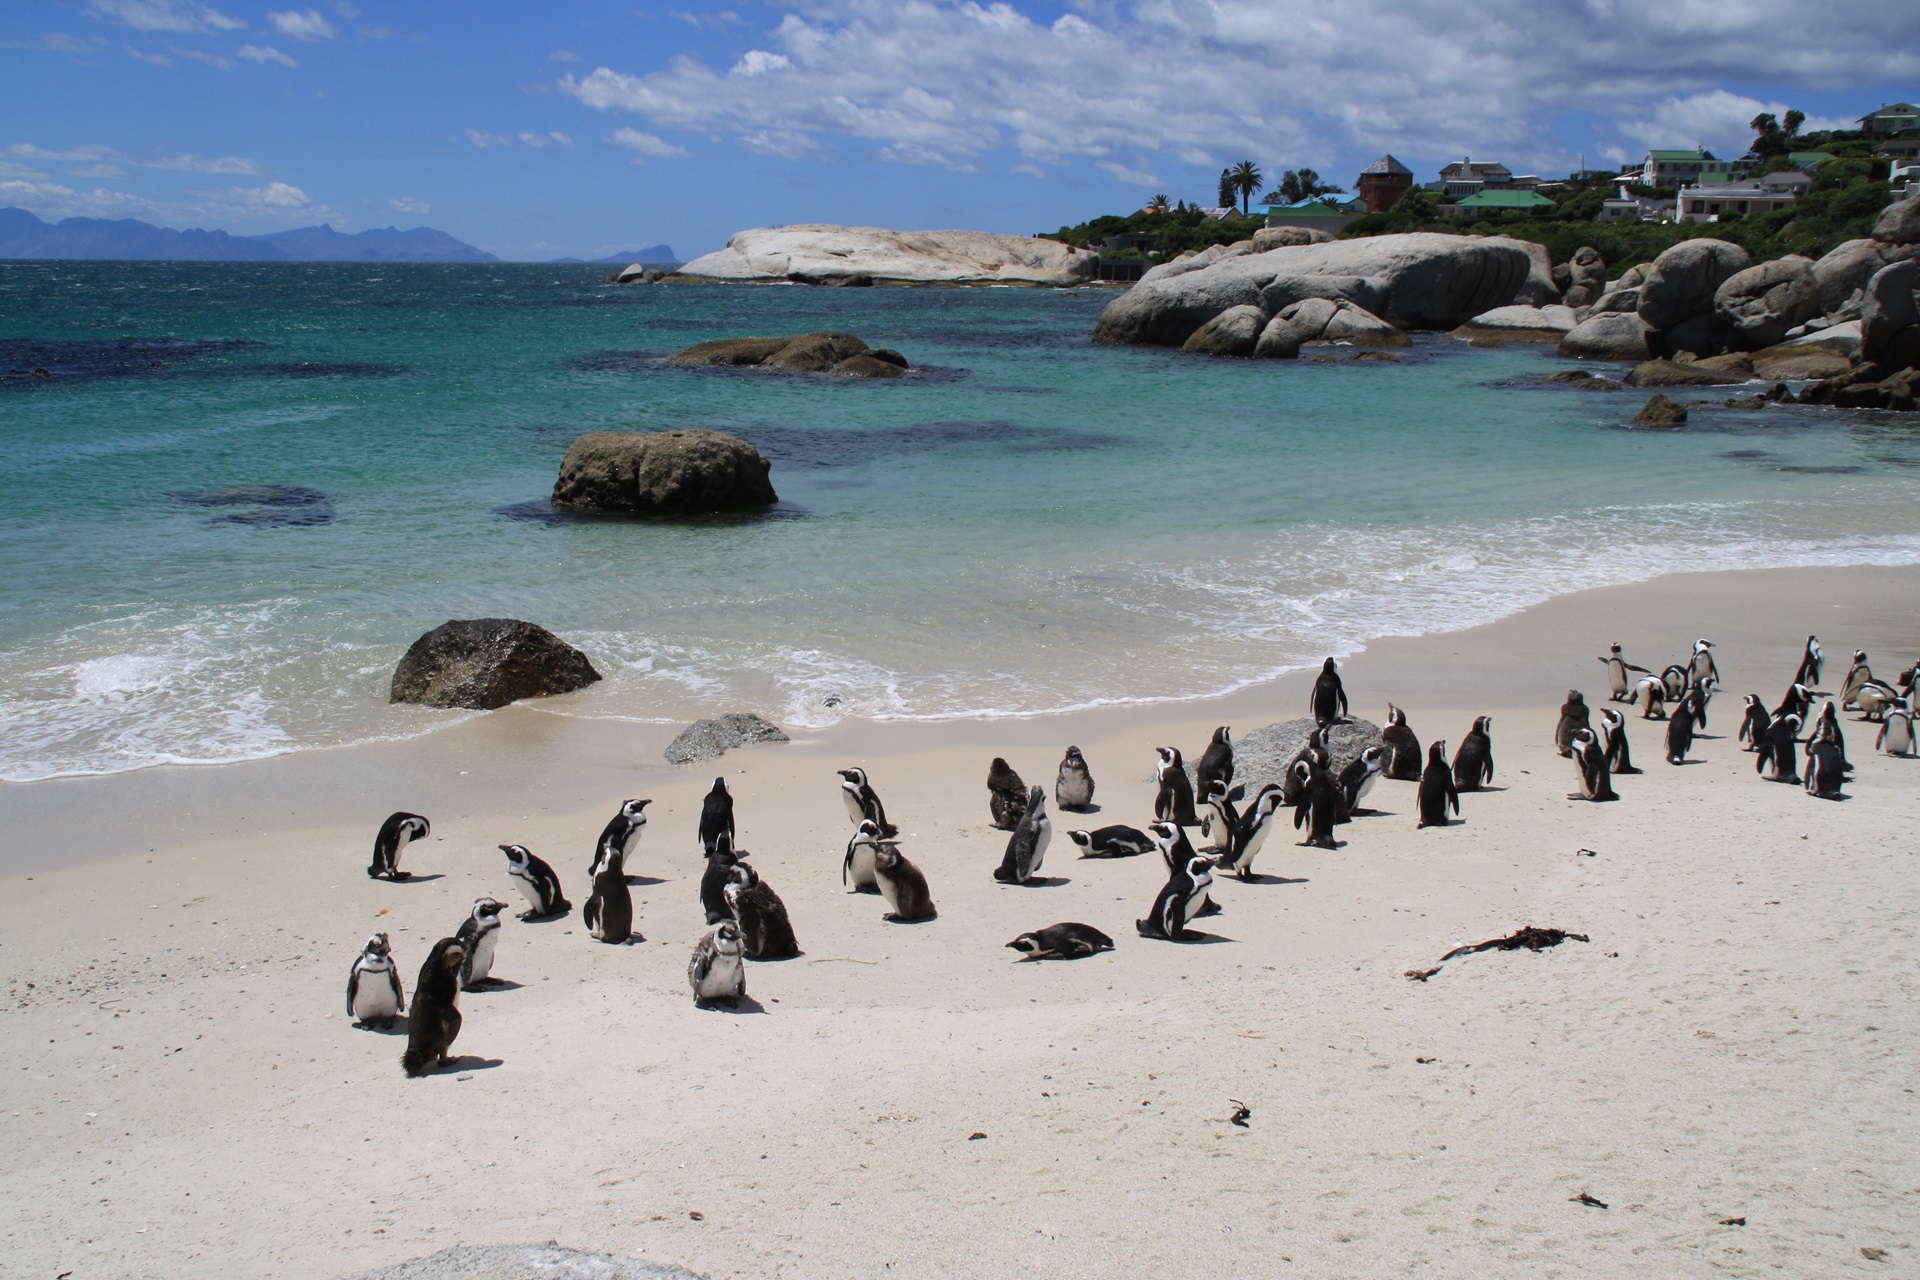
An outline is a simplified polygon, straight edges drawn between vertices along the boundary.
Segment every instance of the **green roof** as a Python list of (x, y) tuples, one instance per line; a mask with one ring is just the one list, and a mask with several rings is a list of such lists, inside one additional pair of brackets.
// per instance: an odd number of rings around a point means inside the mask
[(1723, 161), (1719, 161), (1709, 152), (1703, 153), (1697, 150), (1663, 150), (1656, 149), (1648, 151), (1648, 156), (1658, 162), (1697, 162), (1704, 161), (1716, 163), (1730, 163)]
[(1344, 211), (1320, 199), (1311, 199), (1284, 205), (1268, 205), (1265, 209), (1268, 216), (1311, 217), (1339, 217), (1344, 215)]
[(1554, 202), (1531, 191), (1495, 190), (1484, 191), (1457, 201), (1459, 207), (1465, 209), (1524, 209), (1552, 207)]
[(1812, 151), (1808, 152), (1790, 152), (1787, 158), (1791, 164), (1800, 169), (1807, 169), (1825, 161), (1832, 160), (1836, 158), (1833, 154), (1823, 151)]

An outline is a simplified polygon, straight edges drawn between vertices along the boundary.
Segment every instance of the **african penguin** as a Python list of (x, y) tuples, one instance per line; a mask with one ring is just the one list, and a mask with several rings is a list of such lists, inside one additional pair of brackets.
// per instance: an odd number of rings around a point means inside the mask
[(1051, 836), (1051, 824), (1046, 809), (1045, 792), (1040, 786), (1030, 789), (1026, 810), (1020, 824), (1010, 836), (1000, 865), (993, 873), (995, 880), (1002, 883), (1028, 884), (1040, 870)]
[(447, 937), (435, 943), (421, 969), (409, 1011), (409, 1044), (400, 1061), (407, 1077), (423, 1077), (431, 1068), (449, 1066), (453, 1061), (449, 1051), (461, 1028), (462, 1017), (457, 1005), (460, 972), (466, 960), (466, 948), (457, 938)]
[(850, 885), (855, 892), (878, 893), (879, 889), (874, 874), (875, 854), (880, 838), (877, 824), (873, 820), (865, 819), (848, 843), (843, 861), (843, 885)]
[(1081, 857), (1094, 857), (1099, 858), (1136, 856), (1155, 848), (1155, 844), (1146, 833), (1126, 825), (1111, 825), (1094, 830), (1078, 829), (1069, 832), (1069, 837), (1081, 850)]
[(934, 919), (937, 914), (926, 879), (917, 866), (901, 853), (896, 842), (882, 842), (877, 848), (875, 858), (875, 875), (881, 894), (891, 909), (883, 918), (896, 924)]
[(1596, 733), (1606, 753), (1606, 761), (1611, 775), (1639, 775), (1642, 771), (1632, 765), (1629, 744), (1626, 733), (1624, 716), (1610, 708), (1601, 710), (1601, 723)]
[(1714, 647), (1711, 641), (1704, 638), (1696, 639), (1688, 670), (1690, 683), (1696, 686), (1703, 685), (1710, 681), (1717, 683), (1720, 678), (1711, 651)]
[(1818, 685), (1824, 660), (1816, 635), (1809, 635), (1800, 664), (1792, 683), (1806, 686), (1810, 689)]
[(1232, 845), (1225, 856), (1216, 861), (1217, 869), (1235, 874), (1244, 881), (1253, 879), (1252, 866), (1272, 830), (1276, 814), (1283, 804), (1283, 790), (1277, 783), (1267, 783), (1256, 793), (1252, 802), (1241, 814)]
[(471, 992), (495, 980), (489, 978), (502, 923), (500, 916), (507, 905), (491, 897), (483, 897), (476, 900), (467, 919), (462, 922), (455, 936), (467, 950), (461, 969), (461, 987)]
[(1813, 694), (1809, 686), (1796, 682), (1790, 686), (1779, 705), (1772, 712), (1773, 718), (1777, 720), (1783, 715), (1790, 714), (1797, 716), (1804, 721), (1811, 708)]
[(1343, 812), (1349, 815), (1360, 812), (1360, 803), (1373, 787), (1384, 768), (1384, 748), (1380, 746), (1368, 746), (1341, 771), (1337, 783), (1340, 792)]
[(414, 840), (423, 838), (430, 833), (430, 822), (421, 815), (404, 812), (395, 812), (384, 821), (377, 834), (368, 873), (370, 878), (386, 878), (397, 881), (409, 879), (411, 873), (399, 870), (398, 864), (403, 847)]
[(1322, 725), (1309, 732), (1307, 740), (1288, 763), (1282, 778), (1284, 802), (1290, 806), (1297, 804), (1300, 798), (1301, 778), (1294, 767), (1304, 761), (1323, 773), (1329, 772), (1331, 765), (1330, 735), (1333, 725)]
[(1884, 717), (1889, 708), (1899, 705), (1901, 695), (1893, 688), (1878, 680), (1867, 680), (1855, 692), (1855, 705), (1863, 714), (1864, 720), (1871, 721)]
[(1854, 770), (1847, 756), (1844, 738), (1834, 702), (1830, 698), (1823, 706), (1814, 723), (1814, 729), (1809, 740), (1814, 743), (1830, 742), (1837, 751), (1839, 768), (1844, 772), (1850, 773)]
[(1645, 668), (1626, 662), (1623, 656), (1622, 647), (1617, 641), (1610, 645), (1609, 655), (1596, 659), (1606, 664), (1611, 700), (1617, 702), (1632, 702), (1632, 684), (1628, 673), (1649, 674)]
[(1773, 772), (1770, 780), (1782, 783), (1798, 783), (1797, 754), (1798, 735), (1802, 722), (1798, 714), (1789, 712), (1775, 717), (1769, 727), (1766, 739), (1756, 756), (1756, 773), (1761, 773), (1771, 764)]
[(1234, 753), (1231, 741), (1231, 731), (1229, 726), (1219, 726), (1213, 733), (1196, 769), (1193, 781), (1193, 794), (1197, 796), (1204, 795), (1210, 782), (1215, 779), (1230, 785), (1234, 774)]
[(789, 959), (800, 954), (787, 910), (778, 895), (757, 874), (748, 863), (739, 862), (731, 866), (724, 896), (733, 918), (740, 928), (744, 953), (749, 959)]
[(369, 936), (351, 969), (346, 994), (346, 1005), (349, 1016), (365, 1027), (377, 1021), (384, 1028), (390, 1029), (395, 1019), (404, 1009), (404, 996), (397, 965), (392, 958), (387, 934), (383, 932)]
[(716, 1000), (736, 1001), (746, 995), (744, 955), (740, 926), (731, 919), (723, 919), (706, 932), (695, 946), (688, 968), (688, 977), (696, 1005), (703, 1007)]
[(583, 922), (590, 935), (603, 943), (624, 944), (634, 935), (632, 928), (633, 911), (632, 900), (624, 872), (624, 855), (618, 845), (610, 845), (600, 861), (591, 893), (583, 907)]
[(1866, 652), (1862, 650), (1856, 650), (1853, 655), (1853, 660), (1844, 679), (1840, 696), (1842, 709), (1854, 709), (1854, 694), (1861, 685), (1873, 679)]
[(1606, 751), (1600, 744), (1598, 737), (1591, 728), (1583, 727), (1575, 732), (1571, 753), (1577, 769), (1580, 782), (1580, 792), (1569, 795), (1569, 799), (1603, 802), (1617, 800), (1619, 796), (1612, 790)]
[(1837, 799), (1842, 797), (1842, 788), (1845, 782), (1842, 752), (1833, 739), (1816, 737), (1808, 746), (1804, 786), (1807, 794), (1824, 799)]
[(1895, 704), (1884, 708), (1881, 726), (1875, 742), (1875, 749), (1894, 756), (1910, 756), (1914, 754), (1915, 738), (1912, 713), (1902, 704)]
[(1746, 745), (1744, 749), (1751, 752), (1759, 750), (1766, 738), (1772, 719), (1759, 696), (1751, 693), (1746, 695), (1743, 719), (1737, 739)]
[(572, 906), (563, 895), (557, 875), (549, 865), (522, 845), (499, 845), (507, 859), (509, 874), (531, 906), (529, 910), (519, 914), (519, 920), (528, 921), (565, 914)]
[[(1136, 921), (1136, 929), (1141, 936), (1182, 942), (1190, 935), (1186, 925), (1199, 913), (1212, 881), (1212, 862), (1203, 855), (1194, 854), (1171, 871), (1168, 881), (1156, 897), (1147, 919)], [(1154, 824), (1157, 828), (1174, 825), (1162, 822)]]
[(873, 820), (880, 838), (891, 838), (898, 834), (898, 829), (887, 821), (884, 808), (864, 769), (854, 767), (837, 771), (842, 780), (841, 789), (842, 799), (856, 828), (863, 821)]
[(1690, 687), (1689, 667), (1678, 664), (1669, 664), (1660, 675), (1664, 695), (1670, 701), (1679, 699)]
[(1635, 696), (1632, 700), (1641, 707), (1643, 719), (1665, 719), (1664, 704), (1666, 700), (1666, 687), (1660, 677), (1649, 675), (1639, 680), (1635, 687)]
[(1299, 797), (1295, 807), (1294, 827), (1298, 830), (1305, 827), (1307, 836), (1302, 845), (1331, 849), (1338, 847), (1333, 835), (1333, 829), (1341, 814), (1339, 791), (1324, 772), (1305, 760), (1295, 763), (1294, 770), (1300, 784)]
[(730, 869), (741, 856), (734, 851), (729, 837), (722, 833), (709, 855), (699, 886), (699, 895), (709, 926), (729, 917), (724, 891), (729, 879)]
[(1554, 734), (1554, 744), (1559, 754), (1564, 758), (1573, 755), (1572, 745), (1574, 736), (1578, 730), (1590, 727), (1590, 711), (1584, 700), (1584, 695), (1578, 690), (1569, 690), (1566, 700), (1561, 709)]
[(699, 825), (699, 837), (704, 855), (711, 857), (719, 840), (724, 836), (730, 847), (736, 838), (733, 800), (724, 777), (717, 777), (704, 800)]
[(1692, 744), (1699, 717), (1700, 695), (1697, 690), (1689, 690), (1677, 703), (1670, 717), (1666, 732), (1666, 761), (1671, 765), (1682, 765)]
[(1476, 791), (1494, 779), (1494, 767), (1490, 737), (1491, 716), (1477, 717), (1469, 732), (1463, 738), (1453, 760), (1453, 773), (1455, 786), (1458, 791)]
[(1240, 821), (1234, 803), (1244, 795), (1244, 788), (1237, 786), (1229, 789), (1223, 780), (1215, 778), (1208, 781), (1202, 793), (1200, 805), (1203, 836), (1209, 840), (1213, 851), (1223, 852), (1231, 848), (1234, 832)]
[(642, 829), (647, 821), (644, 811), (651, 799), (628, 799), (603, 829), (597, 842), (594, 859), (590, 869), (590, 877), (596, 877), (609, 850), (617, 846), (623, 861), (632, 857), (636, 851)]
[(1457, 816), (1460, 810), (1458, 791), (1446, 758), (1446, 742), (1441, 740), (1430, 745), (1427, 762), (1417, 790), (1417, 805), (1419, 813), (1417, 828), (1448, 825), (1448, 808)]
[(1156, 770), (1157, 791), (1154, 806), (1155, 819), (1172, 822), (1181, 826), (1197, 826), (1199, 822), (1194, 806), (1194, 797), (1191, 783), (1187, 776), (1181, 754), (1177, 748), (1157, 746), (1158, 762)]
[(991, 762), (987, 779), (991, 821), (994, 827), (1010, 831), (1015, 830), (1025, 812), (1028, 790), (1018, 774), (1003, 757), (995, 757)]
[(1348, 714), (1347, 698), (1337, 668), (1337, 661), (1329, 655), (1325, 660), (1310, 695), (1309, 710), (1319, 725), (1342, 723)]
[(1021, 960), (1068, 959), (1082, 958), (1115, 948), (1112, 939), (1094, 927), (1074, 922), (1064, 922), (1019, 935), (1005, 946), (1025, 953)]
[(1061, 810), (1072, 811), (1083, 810), (1092, 805), (1095, 785), (1080, 749), (1075, 745), (1068, 745), (1058, 769), (1055, 787), (1055, 799)]
[(1389, 703), (1386, 727), (1382, 729), (1382, 740), (1389, 754), (1384, 772), (1386, 777), (1396, 780), (1419, 780), (1422, 766), (1422, 751), (1417, 737), (1407, 724), (1404, 711)]

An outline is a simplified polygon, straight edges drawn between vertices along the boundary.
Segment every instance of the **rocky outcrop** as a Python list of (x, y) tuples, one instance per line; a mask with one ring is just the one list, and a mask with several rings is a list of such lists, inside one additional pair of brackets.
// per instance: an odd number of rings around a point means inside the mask
[(1586, 370), (1573, 370), (1569, 371), (1558, 371), (1542, 375), (1542, 381), (1557, 382), (1577, 390), (1616, 391), (1623, 389), (1624, 384), (1619, 381), (1597, 376)]
[(1336, 301), (1322, 298), (1310, 298), (1290, 305), (1282, 309), (1277, 318), (1286, 321), (1295, 331), (1302, 342), (1313, 341), (1320, 339), (1327, 325), (1340, 308)]
[(1610, 312), (1592, 315), (1571, 330), (1561, 341), (1558, 350), (1559, 355), (1576, 358), (1643, 361), (1653, 356), (1648, 344), (1649, 325), (1634, 312)]
[(1876, 219), (1871, 238), (1884, 244), (1895, 245), (1920, 245), (1920, 198), (1910, 197), (1887, 206)]
[(624, 284), (654, 283), (664, 278), (665, 272), (657, 268), (649, 268), (640, 263), (632, 263), (609, 278), (615, 283)]
[(1789, 256), (1740, 270), (1721, 284), (1714, 296), (1714, 310), (1730, 323), (1742, 344), (1750, 349), (1764, 348), (1784, 341), (1789, 331), (1823, 314), (1820, 291), (1810, 258)]
[(1625, 385), (1635, 387), (1660, 387), (1736, 385), (1748, 380), (1744, 374), (1716, 369), (1695, 363), (1677, 364), (1665, 358), (1638, 364), (1624, 379)]
[(1261, 332), (1253, 353), (1255, 358), (1297, 359), (1303, 341), (1299, 332), (1284, 318), (1276, 316), (1265, 325)]
[(795, 281), (805, 283), (844, 283), (862, 275), (874, 282), (978, 284), (991, 283), (1066, 286), (1087, 282), (1097, 275), (1098, 254), (1049, 240), (971, 231), (903, 231), (824, 224), (801, 224), (739, 231), (730, 237), (726, 248), (683, 265), (676, 275), (698, 279), (735, 282)]
[(664, 755), (669, 763), (680, 765), (711, 760), (736, 747), (764, 742), (788, 742), (790, 737), (776, 725), (753, 713), (731, 713), (718, 717), (697, 721), (678, 734), (666, 749)]
[(1750, 256), (1742, 246), (1715, 239), (1697, 239), (1673, 245), (1658, 256), (1640, 284), (1638, 314), (1652, 328), (1665, 329), (1711, 310), (1718, 288), (1731, 277), (1753, 265)]
[(568, 450), (551, 496), (554, 506), (581, 512), (642, 515), (690, 515), (762, 509), (779, 501), (769, 478), (770, 464), (749, 442), (706, 428), (644, 433), (598, 432), (580, 436)]
[(1531, 266), (1527, 277), (1511, 299), (1514, 304), (1539, 307), (1561, 303), (1560, 289), (1555, 285), (1553, 265), (1550, 253), (1546, 246), (1535, 242), (1500, 236), (1493, 239), (1513, 244), (1529, 255)]
[(1516, 305), (1496, 308), (1474, 317), (1452, 332), (1452, 336), (1466, 339), (1491, 338), (1525, 342), (1557, 343), (1574, 329), (1577, 322), (1573, 307), (1551, 304), (1546, 306)]
[(1869, 279), (1862, 301), (1861, 337), (1860, 355), (1866, 360), (1878, 360), (1885, 356), (1898, 334), (1920, 322), (1920, 308), (1916, 307), (1914, 288), (1920, 280), (1920, 264), (1910, 260), (1884, 267)]
[[(1280, 783), (1318, 725), (1310, 716), (1253, 730), (1237, 737), (1234, 746), (1235, 782), (1245, 786), (1247, 796), (1252, 797), (1264, 784)], [(1336, 775), (1361, 754), (1366, 747), (1382, 744), (1380, 727), (1363, 719), (1353, 718), (1333, 727), (1329, 735), (1330, 770)]]
[(1655, 428), (1671, 428), (1687, 422), (1687, 411), (1685, 407), (1662, 394), (1655, 394), (1635, 416), (1633, 420), (1637, 425)]
[[(840, 376), (899, 377), (910, 367), (904, 356), (890, 349), (874, 349), (855, 335), (831, 332), (815, 332), (787, 337), (718, 339), (688, 347), (667, 357), (669, 363), (734, 367), (756, 367), (791, 372), (829, 373)], [(876, 361), (889, 367), (876, 368)]]
[(1257, 305), (1233, 306), (1205, 323), (1184, 342), (1181, 349), (1188, 353), (1228, 357), (1251, 357), (1269, 318)]
[(1728, 320), (1716, 312), (1709, 310), (1693, 316), (1663, 331), (1653, 332), (1648, 335), (1649, 348), (1659, 354), (1670, 355), (1685, 353), (1700, 357), (1714, 356), (1727, 352), (1737, 345), (1737, 332)]
[(1882, 409), (1911, 412), (1920, 406), (1920, 369), (1891, 370), (1884, 364), (1868, 361), (1855, 366), (1845, 373), (1831, 379), (1814, 383), (1803, 389), (1798, 399), (1799, 403), (1858, 409)]
[(1332, 242), (1335, 238), (1331, 233), (1320, 229), (1297, 227), (1274, 227), (1257, 230), (1251, 240), (1251, 248), (1257, 253), (1276, 248)]
[(1811, 379), (1827, 379), (1846, 373), (1852, 366), (1852, 361), (1847, 355), (1827, 349), (1814, 347), (1777, 346), (1754, 353), (1753, 360), (1756, 377), (1771, 381), (1797, 381)]
[(1308, 297), (1342, 300), (1395, 324), (1418, 328), (1451, 328), (1484, 311), (1511, 301), (1533, 267), (1528, 253), (1511, 242), (1429, 233), (1412, 233), (1208, 257), (1204, 254), (1156, 267), (1106, 308), (1094, 329), (1096, 342), (1178, 346), (1209, 320), (1234, 306), (1252, 305), (1270, 317)]
[(434, 707), (491, 710), (525, 698), (572, 692), (602, 679), (585, 655), (541, 626), (504, 617), (449, 621), (417, 638), (398, 664), (391, 683), (390, 701)]
[(1562, 298), (1563, 304), (1576, 309), (1590, 305), (1605, 292), (1607, 284), (1607, 265), (1597, 250), (1590, 246), (1583, 246), (1575, 252), (1567, 265), (1571, 282)]
[(1869, 238), (1844, 242), (1818, 260), (1812, 267), (1820, 293), (1822, 311), (1830, 317), (1843, 311), (1856, 293), (1862, 290), (1873, 275), (1887, 265), (1920, 256), (1920, 244), (1890, 244)]
[(1412, 343), (1406, 334), (1375, 315), (1343, 300), (1321, 330), (1319, 341), (1367, 347), (1405, 347)]

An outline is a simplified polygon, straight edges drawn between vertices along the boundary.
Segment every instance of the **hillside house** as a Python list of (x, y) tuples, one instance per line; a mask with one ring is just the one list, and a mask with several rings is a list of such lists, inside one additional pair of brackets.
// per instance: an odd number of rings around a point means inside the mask
[(1452, 207), (1461, 216), (1482, 216), (1532, 212), (1536, 210), (1550, 210), (1555, 206), (1553, 201), (1532, 191), (1522, 190), (1485, 190), (1459, 199)]
[(1743, 215), (1768, 212), (1791, 206), (1796, 197), (1793, 192), (1748, 184), (1683, 187), (1677, 194), (1677, 216), (1679, 220), (1697, 223), (1712, 223), (1729, 214)]
[(1656, 187), (1678, 187), (1686, 185), (1709, 185), (1729, 181), (1734, 168), (1733, 161), (1719, 159), (1701, 146), (1690, 150), (1649, 150), (1643, 163), (1639, 184)]
[(1392, 209), (1413, 185), (1413, 174), (1411, 170), (1389, 154), (1383, 156), (1362, 170), (1356, 181), (1356, 193), (1368, 213), (1386, 212)]
[(1902, 102), (1882, 106), (1859, 120), (1860, 131), (1874, 138), (1885, 138), (1920, 131), (1920, 105)]
[(1270, 205), (1265, 207), (1265, 226), (1270, 227), (1299, 227), (1322, 230), (1335, 235), (1348, 223), (1365, 211), (1363, 203), (1357, 198), (1344, 202), (1323, 196), (1283, 205)]

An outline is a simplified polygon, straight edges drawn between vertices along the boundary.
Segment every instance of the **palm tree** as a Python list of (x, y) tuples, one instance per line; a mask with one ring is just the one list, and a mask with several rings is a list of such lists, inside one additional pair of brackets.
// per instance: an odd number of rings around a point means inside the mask
[(1264, 180), (1260, 171), (1253, 161), (1249, 160), (1241, 162), (1230, 170), (1226, 171), (1225, 180), (1233, 190), (1240, 193), (1243, 217), (1249, 213), (1247, 203), (1252, 194), (1260, 190)]
[(1164, 194), (1155, 194), (1148, 203), (1148, 209), (1152, 212), (1162, 214), (1168, 213), (1169, 207), (1169, 198)]

